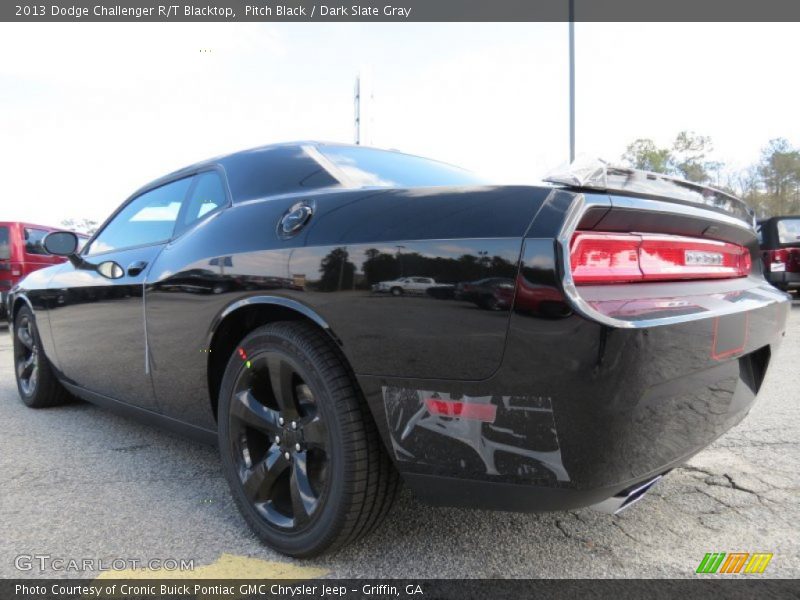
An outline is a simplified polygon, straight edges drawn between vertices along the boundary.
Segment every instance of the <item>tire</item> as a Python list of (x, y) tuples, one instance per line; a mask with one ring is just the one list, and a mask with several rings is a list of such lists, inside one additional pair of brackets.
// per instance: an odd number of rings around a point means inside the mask
[(67, 402), (72, 398), (56, 377), (49, 361), (43, 352), (40, 338), (33, 313), (29, 307), (25, 306), (20, 309), (13, 322), (13, 345), (15, 376), (20, 397), (25, 405), (31, 408), (43, 408), (57, 406)]
[(382, 445), (377, 428), (350, 369), (332, 341), (315, 326), (301, 322), (279, 322), (257, 328), (243, 340), (228, 362), (221, 386), (218, 411), (219, 444), (223, 470), (235, 502), (251, 529), (263, 542), (281, 553), (295, 557), (310, 557), (352, 542), (373, 530), (387, 514), (398, 491), (399, 477)]
[(402, 288), (398, 287), (395, 287), (391, 288), (390, 293), (394, 296), (402, 296), (404, 292)]

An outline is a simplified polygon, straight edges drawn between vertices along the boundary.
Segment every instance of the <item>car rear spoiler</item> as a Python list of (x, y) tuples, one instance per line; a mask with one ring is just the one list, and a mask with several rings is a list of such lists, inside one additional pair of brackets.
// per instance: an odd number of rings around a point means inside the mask
[(718, 189), (664, 174), (610, 165), (598, 159), (589, 161), (583, 160), (575, 161), (568, 166), (550, 173), (543, 181), (578, 189), (582, 189), (627, 195), (646, 196), (692, 205), (698, 205), (722, 212), (741, 220), (753, 228), (755, 227), (755, 212), (741, 199)]

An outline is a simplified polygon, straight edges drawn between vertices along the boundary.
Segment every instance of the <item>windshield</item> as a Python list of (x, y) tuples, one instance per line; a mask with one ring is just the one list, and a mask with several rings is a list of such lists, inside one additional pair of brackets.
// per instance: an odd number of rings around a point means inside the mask
[(800, 219), (780, 219), (777, 224), (777, 230), (779, 242), (781, 244), (795, 244), (800, 243)]
[(5, 226), (0, 226), (0, 260), (6, 260), (10, 258), (9, 233), (9, 229)]
[(397, 152), (358, 147), (321, 145), (318, 149), (321, 154), (333, 163), (346, 178), (345, 184), (357, 187), (404, 187), (489, 185), (489, 182), (470, 172), (445, 163)]

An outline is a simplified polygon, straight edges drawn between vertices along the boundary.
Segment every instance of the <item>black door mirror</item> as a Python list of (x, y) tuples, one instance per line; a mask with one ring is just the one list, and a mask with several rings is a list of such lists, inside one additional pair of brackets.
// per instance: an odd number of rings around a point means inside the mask
[(50, 254), (58, 256), (70, 256), (75, 254), (77, 250), (79, 242), (77, 235), (75, 233), (66, 231), (56, 231), (46, 235), (43, 241), (44, 248)]

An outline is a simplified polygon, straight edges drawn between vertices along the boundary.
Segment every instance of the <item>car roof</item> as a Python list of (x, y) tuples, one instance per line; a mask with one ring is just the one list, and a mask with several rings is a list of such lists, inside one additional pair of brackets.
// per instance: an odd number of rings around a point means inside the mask
[[(324, 141), (304, 140), (297, 141), (283, 142), (263, 145), (217, 156), (194, 163), (171, 172), (153, 181), (142, 187), (141, 191), (160, 185), (164, 182), (185, 176), (213, 166), (227, 163), (253, 155), (275, 150), (301, 150), (310, 146), (314, 147), (325, 146), (361, 148), (370, 148), (366, 146)], [(382, 150), (388, 152), (394, 152), (398, 154), (404, 154), (394, 150)], [(137, 190), (134, 195), (138, 194), (141, 190)]]
[(800, 219), (800, 215), (780, 215), (778, 216), (774, 216), (762, 219), (758, 219), (757, 222), (759, 224), (767, 223), (768, 222), (786, 219)]
[[(413, 157), (454, 168), (460, 167), (426, 157), (421, 157), (391, 149), (386, 149), (335, 142), (306, 140), (270, 144), (247, 149), (203, 160), (174, 171), (148, 183), (134, 192), (130, 197), (134, 197), (178, 179), (191, 176), (201, 171), (217, 169), (226, 173), (232, 201), (236, 203), (256, 198), (301, 192), (309, 192), (319, 189), (330, 189), (334, 184), (342, 184), (338, 179), (343, 173), (332, 163), (320, 150), (327, 148), (345, 148), (377, 151), (391, 155)], [(331, 180), (322, 182), (326, 176)]]

